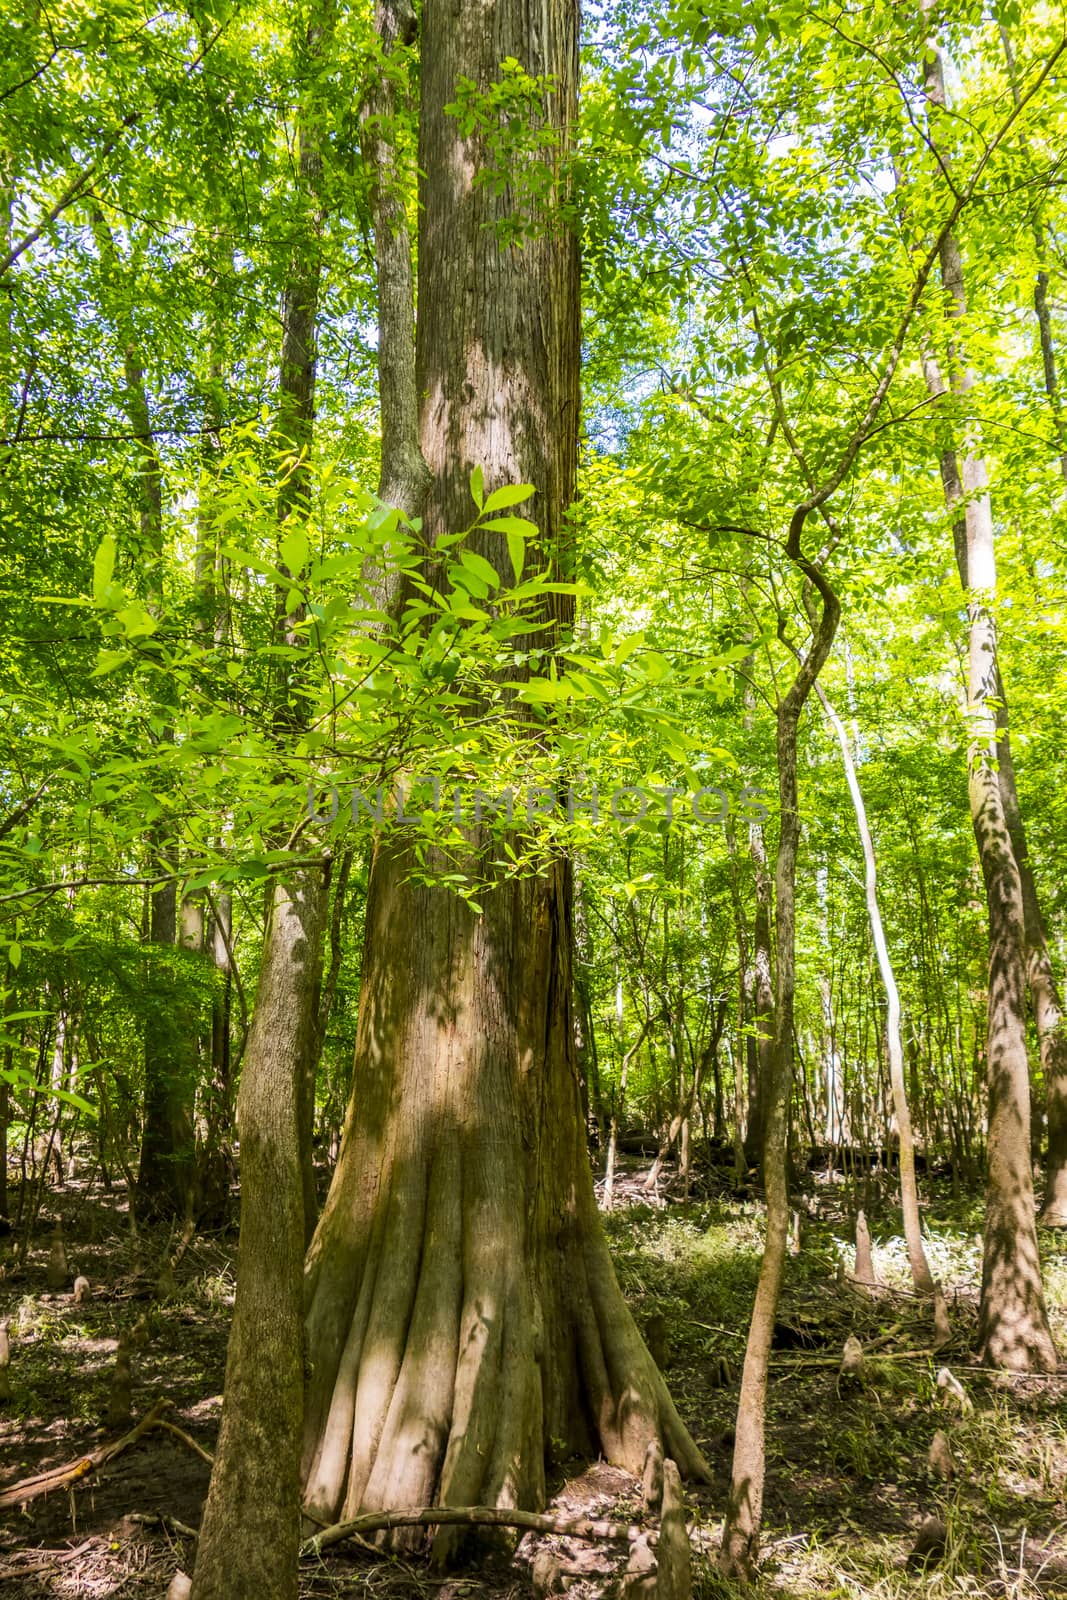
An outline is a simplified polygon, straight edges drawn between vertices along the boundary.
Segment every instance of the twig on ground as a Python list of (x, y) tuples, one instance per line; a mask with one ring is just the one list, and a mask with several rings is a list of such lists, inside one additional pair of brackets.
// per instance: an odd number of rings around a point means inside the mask
[(46, 1552), (38, 1561), (23, 1564), (13, 1563), (0, 1568), (0, 1580), (11, 1578), (23, 1578), (44, 1573), (63, 1563), (71, 1561), (84, 1553), (95, 1541), (91, 1538), (68, 1550)]
[(150, 1527), (157, 1526), (168, 1532), (172, 1532), (184, 1537), (199, 1539), (199, 1530), (166, 1513), (135, 1513), (128, 1513), (128, 1520), (136, 1524)]
[[(807, 1355), (803, 1356), (777, 1357), (770, 1360), (771, 1367), (784, 1367), (789, 1369), (818, 1368), (837, 1369), (840, 1365), (840, 1355)], [(882, 1351), (877, 1353), (877, 1360), (884, 1362), (889, 1362), (930, 1356), (929, 1348), (904, 1351)], [(871, 1353), (871, 1347), (865, 1347), (865, 1354)]]
[(200, 1445), (193, 1437), (179, 1426), (168, 1420), (159, 1417), (152, 1426), (167, 1431), (179, 1439), (198, 1455), (202, 1460), (210, 1466), (214, 1466), (214, 1458), (213, 1454)]

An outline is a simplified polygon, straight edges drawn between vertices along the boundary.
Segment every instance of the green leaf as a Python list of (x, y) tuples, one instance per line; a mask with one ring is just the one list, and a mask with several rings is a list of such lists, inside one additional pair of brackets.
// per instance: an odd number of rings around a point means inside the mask
[(298, 527), (289, 530), (280, 542), (279, 549), (282, 561), (291, 575), (295, 577), (302, 572), (307, 562), (309, 551), (309, 542), (304, 530)]
[(489, 561), (472, 551), (464, 550), (460, 556), (460, 565), (491, 587), (500, 587), (500, 577), (496, 570)]
[(480, 514), (484, 504), (484, 474), (481, 466), (476, 466), (472, 471), (470, 477), (470, 492)]
[(507, 686), (517, 688), (519, 699), (530, 703), (537, 704), (573, 698), (576, 692), (574, 684), (567, 680), (554, 680), (541, 678)]
[(523, 502), (531, 497), (534, 492), (534, 486), (530, 484), (513, 484), (504, 486), (492, 492), (481, 508), (482, 513), (486, 515)]
[(95, 605), (102, 606), (106, 603), (107, 595), (113, 575), (116, 555), (116, 542), (114, 536), (109, 534), (104, 537), (96, 552), (93, 570), (93, 600)]
[(131, 659), (129, 652), (125, 650), (101, 650), (98, 656), (96, 665), (90, 675), (92, 677), (104, 676), (125, 664)]
[(8, 948), (8, 959), (11, 966), (17, 970), (21, 964), (22, 954), (22, 950), (21, 945), (17, 942), (12, 942)]
[(540, 532), (535, 524), (527, 519), (515, 516), (507, 516), (493, 519), (480, 525), (488, 530), (520, 534), (525, 538), (536, 538)]
[(516, 583), (520, 582), (525, 562), (526, 540), (520, 532), (512, 531), (506, 534), (506, 541)]

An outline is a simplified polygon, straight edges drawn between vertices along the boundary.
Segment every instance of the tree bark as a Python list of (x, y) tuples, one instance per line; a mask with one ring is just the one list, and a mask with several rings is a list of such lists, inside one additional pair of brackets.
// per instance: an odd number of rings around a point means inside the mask
[[(1019, 800), (1010, 736), (1010, 723), (1007, 693), (998, 661), (996, 667), (997, 774), (1006, 824), (1018, 868), (1023, 906), (1026, 972), (1031, 1007), (1037, 1031), (1045, 1090), (1048, 1137), (1045, 1195), (1041, 1221), (1048, 1226), (1067, 1226), (1067, 1031), (1059, 985), (1054, 972)], [(956, 513), (953, 534), (957, 566), (965, 593), (968, 589), (965, 496), (958, 457), (951, 444), (941, 452), (940, 468), (947, 509)], [(939, 401), (949, 393), (936, 360), (928, 353), (923, 361), (928, 391)], [(962, 265), (957, 258), (950, 266), (950, 282), (955, 283), (955, 303), (965, 309)]]
[(221, 1431), (200, 1531), (192, 1593), (194, 1600), (296, 1600), (299, 1538), (299, 1460), (304, 1384), (301, 1314), (304, 1225), (301, 1178), (298, 1074), (294, 1069), (310, 1048), (319, 978), (325, 897), (319, 868), (308, 868), (274, 889), (255, 1007), (238, 1097), (241, 1174), (240, 1248), (234, 1316), (228, 1346)]
[[(991, 1364), (1019, 1370), (1048, 1370), (1058, 1362), (1045, 1310), (1035, 1219), (1030, 1142), (1030, 1078), (1026, 1044), (1025, 1003), (1029, 951), (1022, 875), (1009, 830), (1004, 785), (1015, 773), (999, 773), (997, 708), (1002, 692), (995, 617), (996, 571), (994, 528), (986, 462), (967, 438), (961, 457), (942, 456), (942, 474), (948, 505), (963, 501), (963, 517), (955, 532), (957, 560), (968, 601), (968, 650), (969, 796), (971, 817), (986, 890), (990, 942), (987, 1023), (988, 1104), (987, 1195), (979, 1333), (979, 1350)], [(967, 315), (966, 286), (957, 239), (950, 228), (941, 237), (940, 266), (951, 319), (959, 329)], [(947, 104), (941, 51), (929, 40), (923, 63), (931, 142), (937, 147), (938, 117)], [(974, 387), (975, 375), (954, 335), (949, 352), (951, 393), (965, 398)], [(1044, 1048), (1057, 1081), (1059, 1015)], [(920, 0), (923, 17), (932, 16), (935, 0)], [(1021, 822), (1012, 780), (1010, 789), (1020, 830)], [(928, 361), (927, 384), (935, 391)]]
[[(1002, 731), (998, 746), (999, 770), (1007, 822), (1022, 881), (1027, 949), (1027, 972), (1032, 1006), (1038, 1032), (1045, 1085), (1048, 1140), (1045, 1195), (1040, 1221), (1047, 1226), (1067, 1227), (1067, 1036), (1059, 987), (1052, 968), (1046, 931), (1029, 856), (1011, 754), (1006, 697), (1001, 683), (997, 725)], [(1033, 223), (1033, 236), (1038, 265), (1034, 284), (1033, 303), (1038, 326), (1044, 383), (1060, 448), (1059, 463), (1062, 476), (1067, 483), (1067, 428), (1059, 383), (1048, 296), (1047, 243), (1044, 226), (1037, 211)], [(1019, 90), (1009, 32), (1001, 24), (1000, 30), (1014, 102), (1019, 104)]]
[(877, 886), (877, 865), (864, 802), (847, 733), (820, 684), (815, 683), (816, 692), (837, 737), (864, 855), (866, 904), (880, 973), (887, 997), (886, 1032), (893, 1106), (898, 1132), (903, 1222), (911, 1272), (916, 1290), (922, 1294), (933, 1294), (935, 1286), (926, 1258), (922, 1240), (915, 1169), (914, 1140), (905, 1082), (900, 999), (881, 916)]
[(604, 1172), (603, 1206), (606, 1211), (612, 1210), (614, 1201), (614, 1185), (617, 1160), (619, 1122), (625, 1108), (629, 1069), (651, 1028), (651, 1018), (646, 1018), (634, 1042), (623, 1056), (612, 1104)]
[[(148, 936), (150, 963), (148, 978), (150, 1000), (144, 1023), (144, 1091), (142, 1137), (137, 1179), (137, 1208), (143, 1221), (170, 1220), (186, 1215), (191, 1204), (195, 1174), (193, 1103), (195, 1092), (195, 1036), (185, 1036), (178, 1018), (178, 965), (175, 953), (178, 918), (177, 886), (173, 877), (151, 891)], [(157, 615), (162, 604), (164, 548), (162, 469), (153, 433), (137, 333), (128, 297), (120, 300), (115, 317), (124, 359), (124, 402), (130, 427), (137, 441), (141, 540), (136, 559), (143, 575), (148, 610)], [(89, 212), (100, 260), (112, 284), (122, 285), (124, 268), (102, 208), (94, 202)], [(173, 868), (173, 851), (157, 826), (148, 831), (148, 849), (156, 864)]]
[[(480, 916), (443, 887), (410, 881), (411, 859), (402, 838), (379, 839), (371, 872), (353, 1085), (341, 1154), (307, 1264), (308, 1343), (312, 1366), (305, 1439), (305, 1494), (310, 1513), (327, 1520), (385, 1506), (542, 1504), (546, 1453), (596, 1450), (638, 1473), (654, 1436), (688, 1472), (705, 1472), (620, 1294), (596, 1211), (584, 1136), (571, 1009), (572, 916), (570, 868), (557, 859), (519, 881), (494, 878), (484, 836), (472, 829), (469, 865), (488, 881)], [(538, 159), (561, 162), (577, 98), (577, 9), (571, 0), (553, 0), (534, 20), (519, 0), (429, 0), (422, 12), (417, 393), (422, 397), (419, 448), (433, 478), (423, 513), (423, 533), (432, 540), (471, 523), (470, 473), (482, 467), (487, 491), (516, 480), (533, 483), (542, 560), (557, 557), (574, 488), (578, 409), (578, 251), (561, 209), (560, 178), (549, 203), (536, 207), (522, 181), (501, 190), (477, 179), (489, 156), (480, 136), (447, 111), (464, 77), (485, 93), (509, 56), (553, 82), (536, 93), (530, 119), (555, 131), (560, 147)], [(484, 531), (469, 546), (506, 573), (503, 535)], [(437, 1558), (449, 1556), (460, 1533), (444, 1527), (433, 1540)]]
[[(748, 1026), (754, 1031), (745, 1037), (746, 1084), (747, 1090), (743, 1152), (747, 1165), (761, 1167), (764, 1128), (763, 1097), (770, 1078), (773, 1037), (774, 982), (772, 964), (773, 891), (762, 824), (753, 820), (748, 826), (749, 856), (752, 864), (755, 895), (755, 907), (750, 951), (738, 886), (734, 883), (733, 894), (743, 972), (743, 990)], [(754, 683), (755, 655), (750, 653), (742, 663), (741, 674), (745, 680), (743, 726), (747, 733), (753, 727), (756, 698)], [(742, 578), (742, 592), (748, 595), (748, 579)], [(734, 857), (732, 835), (729, 849)]]
[[(1040, 208), (1033, 212), (1032, 229), (1037, 265), (1034, 282), (1033, 303), (1038, 327), (1044, 384), (1051, 411), (1060, 453), (1059, 462), (1061, 475), (1067, 483), (1067, 427), (1059, 385), (1050, 309), (1048, 301), (1047, 241)], [(1021, 101), (1011, 37), (1006, 27), (1001, 23), (999, 29), (1013, 100), (1017, 107)]]
[(996, 636), (991, 604), (996, 582), (988, 495), (967, 501), (969, 646), (968, 709), (972, 732), (969, 756), (969, 793), (973, 826), (986, 888), (990, 934), (987, 1051), (989, 1102), (986, 1215), (979, 1325), (979, 1351), (991, 1364), (1019, 1370), (1053, 1370), (1058, 1362), (1046, 1314), (1035, 1223), (1030, 1143), (1029, 1071), (1025, 1031), (1024, 912), (1019, 870), (1012, 848), (996, 767)]
[[(241, 1176), (240, 1248), (234, 1315), (228, 1346), (222, 1422), (193, 1575), (192, 1600), (297, 1600), (300, 1523), (300, 1445), (304, 1406), (303, 1259), (317, 1211), (311, 1146), (319, 1025), (323, 935), (329, 898), (329, 863), (292, 869), (271, 891), (257, 996), (242, 1068), (237, 1110)], [(324, 45), (334, 18), (331, 0), (323, 0), (309, 21), (298, 51), (310, 83), (297, 115), (300, 197), (309, 212), (302, 236), (291, 251), (283, 293), (283, 328), (275, 435), (283, 474), (276, 507), (279, 534), (308, 515), (309, 455), (313, 434), (318, 304), (321, 281), (321, 101), (318, 97)], [(273, 696), (273, 731), (279, 746), (299, 734), (308, 716), (301, 688), (308, 651), (302, 602), (290, 611), (286, 592), (277, 589), (274, 636), (281, 649)]]
[(753, 927), (751, 992), (752, 1000), (752, 1024), (758, 1034), (753, 1043), (755, 1053), (754, 1070), (749, 1072), (745, 1147), (747, 1161), (758, 1166), (762, 1164), (765, 1116), (764, 1111), (766, 1088), (770, 1082), (773, 1051), (774, 983), (772, 968), (772, 917), (773, 893), (762, 824), (754, 822), (749, 824), (749, 851), (753, 866), (756, 901)]
[[(297, 173), (296, 196), (302, 212), (300, 227), (291, 247), (282, 294), (282, 337), (274, 434), (281, 476), (276, 508), (279, 536), (284, 537), (290, 518), (300, 524), (309, 514), (310, 460), (314, 429), (319, 305), (323, 272), (323, 231), (326, 215), (323, 191), (323, 128), (328, 114), (322, 91), (323, 65), (335, 23), (335, 0), (316, 0), (296, 53), (304, 82), (296, 116)], [(316, 657), (306, 633), (307, 606), (300, 598), (290, 610), (290, 584), (278, 585), (275, 600), (275, 637), (274, 732), (280, 746), (297, 738), (306, 730), (309, 702), (303, 689)], [(313, 1156), (313, 1142), (319, 1035), (313, 1022), (301, 1031), (305, 1049), (296, 1064), (305, 1243), (310, 1242), (318, 1212)], [(278, 568), (298, 586), (304, 573), (290, 570), (279, 551)], [(324, 893), (325, 877), (320, 874), (308, 888)], [(316, 923), (325, 919), (326, 905), (315, 908)], [(308, 998), (317, 1018), (318, 994)]]

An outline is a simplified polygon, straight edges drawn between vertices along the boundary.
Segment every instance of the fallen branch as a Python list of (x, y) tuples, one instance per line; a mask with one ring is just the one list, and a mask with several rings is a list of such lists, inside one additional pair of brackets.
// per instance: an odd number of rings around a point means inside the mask
[(567, 1518), (515, 1509), (477, 1506), (469, 1507), (437, 1506), (409, 1510), (368, 1513), (328, 1527), (303, 1542), (300, 1551), (301, 1557), (316, 1556), (323, 1550), (352, 1536), (410, 1526), (466, 1525), (510, 1527), (583, 1539), (633, 1543), (643, 1531), (638, 1525), (617, 1523), (601, 1519)]
[(210, 1466), (214, 1465), (214, 1458), (213, 1454), (200, 1445), (191, 1435), (177, 1425), (163, 1418), (159, 1418), (151, 1425), (156, 1428), (167, 1431), (179, 1439), (198, 1455), (202, 1460)]
[(162, 1528), (165, 1532), (195, 1539), (199, 1539), (199, 1530), (166, 1513), (135, 1513), (128, 1513), (128, 1521), (142, 1526)]
[(56, 1488), (65, 1487), (78, 1481), (108, 1462), (140, 1440), (145, 1433), (159, 1424), (162, 1412), (172, 1403), (165, 1399), (157, 1402), (135, 1426), (120, 1438), (64, 1465), (19, 1481), (0, 1493), (0, 1509), (20, 1505), (47, 1493)]
[[(841, 1355), (812, 1355), (808, 1356), (780, 1357), (772, 1358), (769, 1364), (773, 1367), (796, 1369), (816, 1369), (820, 1368), (837, 1369), (840, 1365)], [(873, 1351), (878, 1361), (891, 1362), (922, 1357), (929, 1358), (931, 1353), (928, 1348), (903, 1351)], [(870, 1347), (865, 1347), (864, 1354), (872, 1354)]]
[(864, 1354), (871, 1354), (889, 1343), (902, 1332), (902, 1323), (896, 1323), (886, 1332), (864, 1345)]

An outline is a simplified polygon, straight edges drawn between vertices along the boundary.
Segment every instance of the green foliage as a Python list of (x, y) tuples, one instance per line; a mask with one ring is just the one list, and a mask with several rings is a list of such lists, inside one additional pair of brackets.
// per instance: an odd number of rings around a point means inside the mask
[[(979, 442), (990, 469), (1000, 559), (998, 614), (1022, 803), (1054, 948), (1062, 942), (1064, 509), (1060, 399), (1049, 393), (1032, 295), (1044, 282), (1059, 357), (1062, 105), (1045, 70), (1059, 44), (1053, 16), (1035, 8), (949, 6), (936, 21), (952, 70), (935, 153), (923, 118), (921, 16), (882, 4), (839, 12), (607, 0), (589, 13), (583, 47), (580, 123), (569, 149), (557, 149), (541, 110), (558, 86), (508, 58), (491, 83), (456, 82), (448, 124), (478, 146), (474, 183), (511, 196), (501, 249), (537, 249), (541, 217), (581, 231), (585, 303), (582, 489), (561, 552), (543, 545), (534, 486), (470, 480), (472, 520), (428, 551), (420, 527), (377, 503), (376, 299), (359, 89), (388, 74), (399, 108), (385, 133), (415, 176), (418, 42), (383, 56), (365, 9), (337, 16), (328, 53), (311, 50), (303, 12), (204, 3), (144, 20), (127, 0), (12, 14), (0, 109), (0, 160), (9, 219), (0, 336), (1, 889), (5, 1074), (19, 1117), (50, 1090), (49, 1038), (61, 1013), (86, 1014), (71, 1110), (137, 1096), (129, 1049), (151, 1004), (142, 947), (150, 889), (172, 876), (190, 898), (236, 898), (234, 947), (245, 996), (253, 994), (266, 883), (308, 854), (353, 852), (325, 1080), (341, 1099), (359, 986), (356, 942), (376, 793), (425, 779), (409, 823), (420, 869), (479, 905), (485, 889), (449, 800), (454, 791), (575, 793), (586, 809), (483, 822), (495, 874), (534, 870), (546, 847), (570, 851), (578, 872), (579, 991), (601, 1076), (599, 1114), (664, 1125), (684, 1084), (703, 1074), (694, 1117), (709, 1144), (731, 1135), (754, 1030), (737, 1002), (756, 898), (749, 832), (762, 794), (770, 854), (776, 829), (775, 708), (811, 633), (804, 584), (782, 548), (793, 509), (857, 447), (848, 473), (803, 536), (810, 552), (824, 540), (844, 619), (824, 684), (851, 729), (878, 854), (888, 935), (899, 973), (921, 1138), (975, 1165), (982, 1147), (984, 924), (966, 807), (959, 643), (965, 623), (937, 464), (951, 438)], [(860, 856), (835, 744), (812, 704), (801, 727), (797, 1120), (818, 1140), (826, 1126), (825, 1064), (840, 1061), (852, 1134), (880, 1143), (885, 1126), (882, 1006), (866, 925)], [(279, 293), (309, 236), (322, 252), (314, 439), (291, 439), (278, 405)], [(970, 302), (961, 322), (932, 277), (915, 298), (916, 275), (979, 166), (982, 176), (956, 220)], [(922, 360), (974, 370), (966, 404), (929, 405)], [(174, 962), (175, 991), (201, 1017), (218, 998), (218, 977)], [(315, 195), (295, 180), (297, 114), (322, 155)], [(700, 825), (683, 799), (707, 785), (727, 794), (724, 822)], [(628, 785), (659, 792), (645, 815), (618, 822), (608, 797)], [(617, 1077), (643, 1026), (642, 1039), (623, 1104)], [(279, 738), (280, 702), (300, 708), (291, 737)], [(900, 342), (878, 416), (866, 418)], [(401, 582), (401, 602), (383, 604), (383, 579)]]

